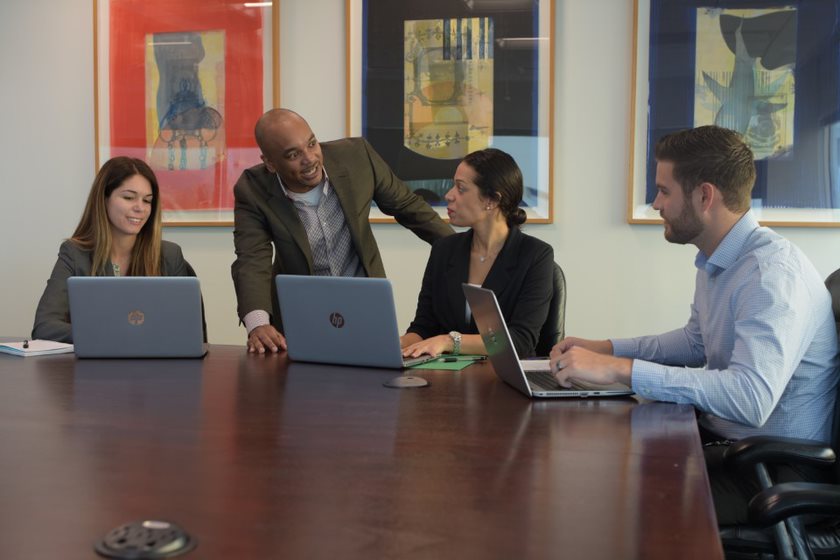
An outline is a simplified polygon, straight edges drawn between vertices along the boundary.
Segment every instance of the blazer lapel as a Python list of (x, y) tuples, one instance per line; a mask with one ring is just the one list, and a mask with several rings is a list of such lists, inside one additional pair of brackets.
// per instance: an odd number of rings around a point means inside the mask
[[(330, 151), (324, 150), (324, 165), (333, 191), (339, 200), (353, 244), (365, 269), (368, 259), (360, 241), (361, 237), (360, 230), (361, 225), (358, 219), (360, 210), (356, 200), (353, 195), (352, 180), (349, 170), (343, 165), (328, 155)], [(367, 212), (362, 219), (368, 220)], [(366, 272), (371, 276), (371, 271)]]
[(296, 209), (291, 201), (285, 196), (276, 176), (269, 173), (267, 175), (273, 179), (273, 185), (269, 185), (263, 184), (267, 194), (267, 202), (281, 223), (288, 231), (292, 240), (294, 241), (305, 256), (309, 267), (310, 273), (314, 271), (313, 259), (311, 249), (307, 235)]

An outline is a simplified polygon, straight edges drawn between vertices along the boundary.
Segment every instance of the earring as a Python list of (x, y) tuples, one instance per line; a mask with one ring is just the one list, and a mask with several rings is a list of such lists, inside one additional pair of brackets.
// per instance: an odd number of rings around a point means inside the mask
[(489, 211), (492, 209), (491, 205), (489, 204), (487, 205), (486, 206), (486, 210)]

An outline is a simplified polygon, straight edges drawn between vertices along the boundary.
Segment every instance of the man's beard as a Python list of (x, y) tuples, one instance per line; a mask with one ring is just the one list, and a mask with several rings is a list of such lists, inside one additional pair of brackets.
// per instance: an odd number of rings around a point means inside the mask
[(693, 241), (703, 230), (703, 225), (690, 203), (686, 203), (677, 219), (673, 221), (669, 220), (667, 222), (670, 226), (670, 232), (667, 228), (664, 235), (667, 241), (678, 244), (687, 244)]

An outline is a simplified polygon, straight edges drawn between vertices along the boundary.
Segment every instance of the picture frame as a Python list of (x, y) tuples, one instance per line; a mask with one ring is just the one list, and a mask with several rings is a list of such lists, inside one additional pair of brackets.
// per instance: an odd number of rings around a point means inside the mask
[(764, 226), (840, 227), (840, 57), (836, 48), (838, 37), (832, 25), (840, 13), (840, 1), (769, 0), (759, 1), (720, 0), (712, 9), (702, 0), (634, 0), (634, 35), (631, 98), (630, 165), (627, 222), (638, 224), (663, 222), (651, 205), (656, 194), (654, 146), (665, 134), (712, 123), (739, 131), (755, 153), (757, 177), (753, 191), (752, 210)]
[[(551, 223), (553, 219), (553, 164), (554, 0), (506, 3), (489, 0), (450, 1), (438, 0), (395, 2), (387, 0), (346, 0), (347, 136), (364, 136), (410, 189), (418, 193), (446, 220), (445, 192), (449, 190), (456, 167), (466, 153), (491, 146), (511, 153), (524, 174), (523, 206), (529, 223)], [(370, 222), (394, 222), (373, 205)]]
[(164, 226), (230, 226), (233, 222), (233, 186), (243, 170), (261, 162), (253, 131), (254, 124), (266, 110), (279, 105), (279, 0), (251, 2), (220, 0), (94, 0), (94, 116), (96, 169), (113, 156), (131, 156), (148, 162), (158, 178)]

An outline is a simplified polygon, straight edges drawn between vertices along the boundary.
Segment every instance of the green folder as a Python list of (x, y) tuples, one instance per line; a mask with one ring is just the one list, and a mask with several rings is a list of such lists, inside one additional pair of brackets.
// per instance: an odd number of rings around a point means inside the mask
[(437, 359), (414, 366), (409, 369), (424, 370), (435, 370), (458, 371), (465, 368), (474, 363), (486, 360), (486, 356), (482, 355), (442, 355)]

